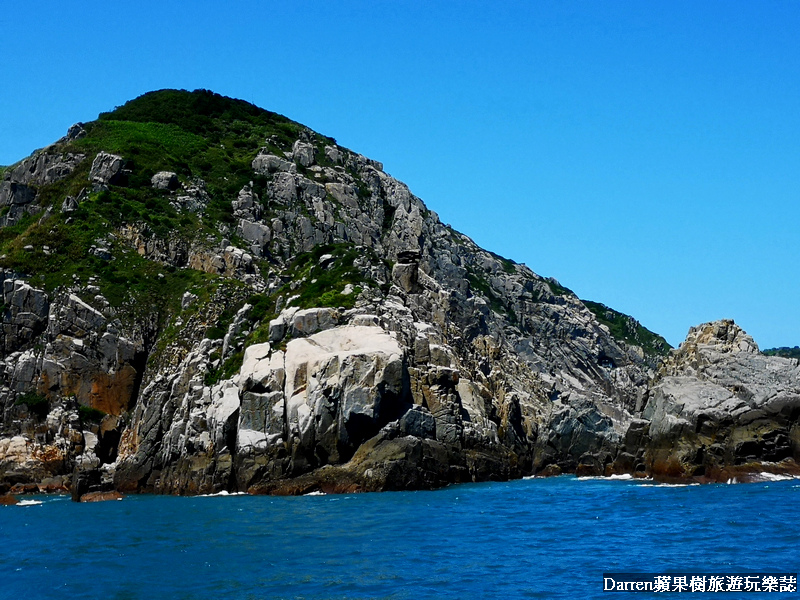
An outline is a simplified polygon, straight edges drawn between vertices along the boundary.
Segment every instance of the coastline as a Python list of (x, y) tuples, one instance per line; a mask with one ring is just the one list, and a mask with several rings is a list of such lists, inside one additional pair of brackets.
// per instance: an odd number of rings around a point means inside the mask
[(0, 506), (18, 504), (21, 498), (38, 495), (54, 495), (71, 496), (75, 502), (96, 502), (121, 500), (128, 495), (138, 495), (198, 497), (237, 495), (266, 496), (293, 496), (374, 493), (397, 491), (431, 491), (454, 485), (473, 483), (478, 484), (526, 479), (546, 479), (555, 477), (572, 476), (579, 480), (635, 480), (667, 485), (681, 485), (746, 484), (795, 479), (800, 479), (800, 465), (790, 458), (777, 463), (769, 462), (750, 463), (718, 469), (701, 476), (680, 477), (645, 472), (625, 473), (610, 473), (602, 475), (553, 472), (532, 474), (503, 479), (469, 480), (456, 480), (429, 487), (403, 487), (377, 486), (374, 481), (349, 471), (342, 467), (328, 466), (297, 477), (266, 482), (246, 490), (220, 490), (210, 493), (179, 493), (167, 494), (154, 491), (135, 491), (123, 493), (113, 489), (88, 491), (76, 497), (72, 494), (71, 486), (67, 484), (56, 487), (49, 483), (43, 484), (30, 483), (7, 486), (0, 496)]

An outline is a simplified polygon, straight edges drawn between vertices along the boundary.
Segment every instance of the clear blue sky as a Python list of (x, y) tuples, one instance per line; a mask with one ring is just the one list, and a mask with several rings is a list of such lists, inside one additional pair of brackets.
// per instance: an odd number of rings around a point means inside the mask
[(634, 316), (676, 346), (693, 324), (731, 316), (764, 347), (800, 344), (800, 248), (800, 3), (716, 1), (466, 2), (169, 2), (25, 2), (9, 0), (0, 13), (2, 72), (0, 83), (0, 164), (12, 163), (60, 137), (73, 122), (86, 121), (146, 91), (163, 88), (210, 89), (284, 114), (380, 162), (449, 223), (487, 248), (555, 278), (584, 298), (600, 301)]

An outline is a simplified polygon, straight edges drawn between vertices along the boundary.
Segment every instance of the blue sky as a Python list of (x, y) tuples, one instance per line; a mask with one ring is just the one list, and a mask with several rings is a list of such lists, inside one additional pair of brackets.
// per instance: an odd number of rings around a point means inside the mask
[(583, 298), (600, 301), (633, 316), (677, 345), (692, 325), (719, 318), (733, 318), (764, 347), (800, 344), (798, 221), (800, 204), (800, 3), (719, 1), (461, 2), (219, 2), (11, 2), (0, 13), (2, 73), (0, 92), (0, 164), (11, 164), (60, 137), (73, 122), (88, 120), (147, 91), (164, 88), (207, 89), (249, 101), (297, 120), (384, 164), (386, 171), (407, 183), (442, 219), (489, 249), (556, 278)]

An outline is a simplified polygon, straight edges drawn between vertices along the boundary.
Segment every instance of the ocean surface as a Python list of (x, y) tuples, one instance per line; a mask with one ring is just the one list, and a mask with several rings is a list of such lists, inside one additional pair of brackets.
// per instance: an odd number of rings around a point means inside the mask
[[(796, 572), (800, 570), (800, 480), (735, 485), (670, 486), (638, 481), (559, 477), (508, 482), (459, 485), (435, 491), (291, 497), (237, 495), (202, 497), (129, 496), (120, 501), (77, 505), (64, 496), (25, 497), (24, 505), (0, 506), (0, 598), (140, 599), (346, 599), (367, 598), (418, 599), (565, 598), (666, 597), (655, 593), (612, 595), (603, 592), (603, 572)], [(727, 594), (723, 598), (786, 598), (796, 594)], [(716, 596), (712, 593), (682, 594), (703, 599)]]

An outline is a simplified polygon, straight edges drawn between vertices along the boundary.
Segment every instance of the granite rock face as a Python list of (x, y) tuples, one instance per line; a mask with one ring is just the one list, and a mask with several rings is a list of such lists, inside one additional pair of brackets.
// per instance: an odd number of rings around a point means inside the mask
[[(334, 156), (341, 168), (318, 167), (303, 140), (293, 147), (294, 164), (262, 149), (253, 161), (254, 174), (266, 177), (266, 185), (258, 194), (247, 185), (232, 203), (240, 235), (251, 244), (252, 255), (290, 263), (295, 255), (333, 244), (355, 244), (359, 255), (352, 263), (367, 285), (343, 285), (337, 292), (357, 294), (355, 307), (346, 312), (331, 308), (285, 308), (269, 324), (267, 346), (244, 348), (244, 367), (228, 383), (227, 394), (201, 383), (217, 348), (197, 339), (191, 392), (170, 385), (175, 373), (148, 376), (139, 403), (149, 409), (134, 412), (118, 466), (117, 483), (121, 488), (190, 493), (235, 485), (238, 489), (273, 490), (274, 481), (286, 482), (330, 466), (347, 466), (351, 483), (369, 489), (400, 488), (406, 475), (410, 486), (441, 485), (449, 482), (517, 477), (554, 464), (569, 472), (586, 463), (598, 469), (613, 460), (652, 372), (639, 350), (613, 338), (579, 299), (556, 283), (479, 248), (468, 238), (447, 228), (405, 185), (384, 173), (381, 164), (329, 145), (324, 156)], [(352, 369), (385, 374), (380, 365), (355, 367), (330, 350), (331, 357), (298, 368), (296, 356), (308, 354), (326, 336), (365, 328), (378, 336), (392, 334), (398, 359), (390, 364), (400, 383), (379, 380), (358, 393), (369, 408), (349, 409)], [(218, 435), (206, 427), (214, 397), (228, 397), (231, 419), (236, 405), (235, 443), (209, 444)], [(382, 448), (404, 446), (414, 468), (377, 469), (359, 448), (380, 437)], [(227, 276), (243, 276), (238, 268), (228, 268), (220, 255), (200, 259), (198, 252), (187, 266)], [(319, 254), (308, 278), (318, 277), (339, 264), (333, 254)], [(260, 353), (258, 370), (265, 371), (257, 384), (252, 374), (253, 352)], [(281, 283), (270, 276), (260, 285), (273, 290)], [(287, 389), (297, 376), (309, 386)], [(186, 474), (176, 479), (170, 463)], [(277, 308), (292, 300), (278, 297)]]
[[(695, 327), (686, 342), (659, 366), (660, 356), (637, 344), (638, 322), (626, 316), (622, 329), (611, 327), (621, 313), (581, 300), (556, 281), (478, 247), (471, 239), (449, 227), (402, 183), (385, 172), (382, 165), (296, 124), (284, 123), (281, 129), (261, 140), (242, 139), (219, 155), (253, 147), (236, 158), (236, 168), (213, 186), (216, 166), (160, 163), (150, 171), (137, 171), (137, 159), (102, 150), (80, 155), (70, 144), (92, 138), (92, 125), (81, 126), (55, 145), (4, 171), (0, 200), (9, 226), (27, 213), (67, 220), (79, 217), (93, 203), (129, 202), (103, 208), (114, 218), (87, 250), (96, 268), (117, 284), (117, 298), (103, 296), (92, 275), (75, 273), (71, 283), (48, 288), (24, 274), (4, 269), (0, 407), (0, 483), (29, 484), (60, 477), (79, 486), (79, 494), (110, 491), (191, 494), (239, 490), (257, 493), (421, 489), (465, 481), (501, 480), (538, 473), (645, 474), (667, 477), (722, 477), (731, 466), (797, 460), (798, 374), (795, 361), (761, 356), (753, 340), (729, 321)], [(145, 269), (163, 287), (185, 285), (164, 306), (144, 306), (129, 300)], [(41, 205), (51, 186), (66, 181), (72, 195)], [(163, 223), (187, 225), (180, 235)], [(30, 251), (52, 256), (52, 249), (31, 247)], [(148, 220), (150, 209), (165, 212)]]
[(304, 472), (319, 466), (347, 462), (363, 442), (377, 434), (383, 425), (395, 419), (406, 407), (410, 397), (404, 379), (403, 353), (395, 338), (377, 327), (342, 326), (316, 333), (306, 338), (292, 339), (284, 350), (271, 351), (269, 345), (249, 346), (240, 375), (241, 401), (237, 447), (239, 463), (237, 470), (240, 486), (246, 489), (259, 482), (258, 468), (285, 451), (286, 459), (283, 463), (287, 474)]
[[(4, 448), (0, 449), (0, 471), (5, 479), (15, 483), (38, 483), (52, 477), (68, 477), (76, 467), (97, 467), (114, 462), (125, 414), (134, 405), (143, 373), (146, 356), (141, 332), (128, 331), (111, 313), (107, 315), (82, 300), (75, 293), (60, 294), (51, 300), (45, 292), (17, 279), (6, 279), (4, 283), (3, 356), (0, 365), (3, 381), (0, 396)], [(94, 301), (102, 306), (104, 299), (97, 294)], [(84, 409), (97, 412), (80, 413)]]

